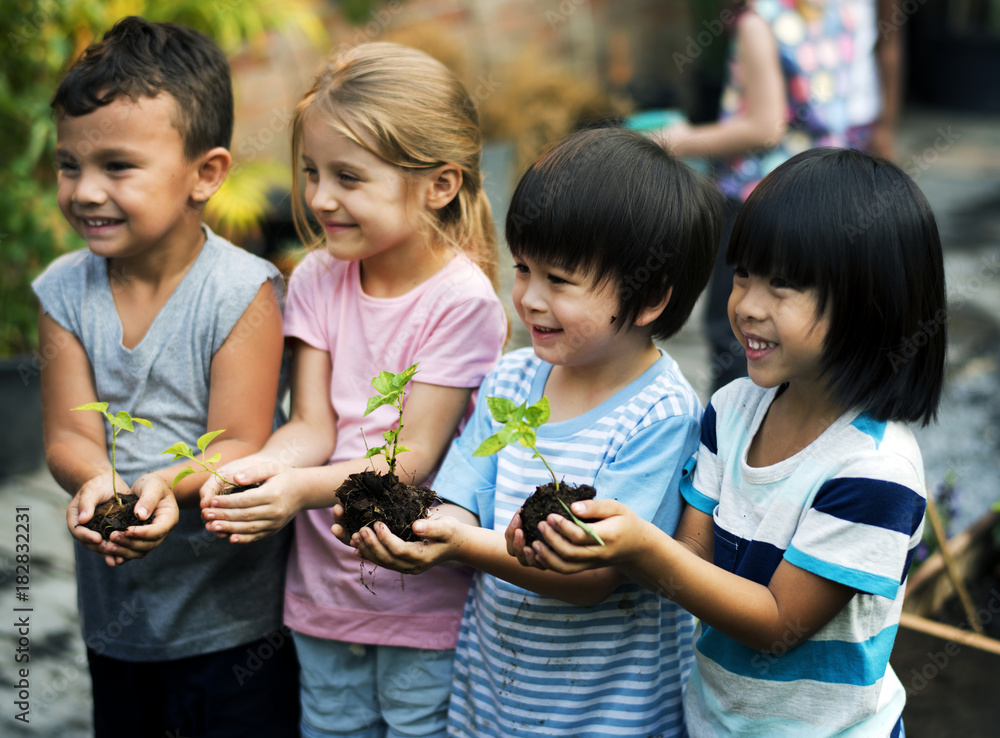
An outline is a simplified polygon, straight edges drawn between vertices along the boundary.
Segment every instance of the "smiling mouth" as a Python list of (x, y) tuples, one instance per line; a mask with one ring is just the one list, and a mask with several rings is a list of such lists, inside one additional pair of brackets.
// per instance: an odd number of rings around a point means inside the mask
[(747, 347), (756, 351), (770, 349), (768, 348), (773, 348), (778, 344), (771, 342), (765, 341), (755, 338), (747, 337)]
[(97, 228), (115, 225), (125, 222), (121, 219), (95, 218), (80, 217), (80, 221), (88, 228)]

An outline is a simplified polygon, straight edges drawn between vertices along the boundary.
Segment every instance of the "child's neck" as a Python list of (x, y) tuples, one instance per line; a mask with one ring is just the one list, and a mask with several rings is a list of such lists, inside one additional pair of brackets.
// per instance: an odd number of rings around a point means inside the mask
[(199, 225), (197, 233), (174, 248), (146, 251), (133, 257), (109, 259), (107, 265), (108, 277), (112, 296), (122, 327), (122, 345), (131, 350), (143, 339), (157, 316), (198, 257), (205, 243), (205, 236)]
[(377, 298), (392, 298), (404, 295), (432, 277), (444, 268), (457, 255), (453, 250), (445, 247), (437, 248), (425, 243), (415, 248), (396, 248), (362, 260), (359, 265), (361, 288), (366, 295)]
[(564, 365), (554, 365), (545, 384), (544, 392), (550, 402), (552, 421), (562, 421), (578, 417), (601, 404), (642, 375), (661, 357), (660, 352), (646, 336), (644, 341), (603, 362), (572, 366)]
[(771, 466), (793, 456), (807, 447), (823, 434), (846, 410), (833, 401), (825, 389), (813, 387), (806, 389), (790, 383), (773, 401), (748, 449), (748, 464), (753, 467)]

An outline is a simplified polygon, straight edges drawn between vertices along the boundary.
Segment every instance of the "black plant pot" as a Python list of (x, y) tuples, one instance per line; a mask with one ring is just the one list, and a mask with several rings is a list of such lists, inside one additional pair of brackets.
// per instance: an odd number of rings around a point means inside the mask
[(33, 472), (41, 468), (44, 463), (44, 451), (42, 433), (42, 417), (40, 379), (38, 361), (35, 357), (24, 355), (0, 360), (0, 407), (2, 414), (0, 425), (0, 477)]

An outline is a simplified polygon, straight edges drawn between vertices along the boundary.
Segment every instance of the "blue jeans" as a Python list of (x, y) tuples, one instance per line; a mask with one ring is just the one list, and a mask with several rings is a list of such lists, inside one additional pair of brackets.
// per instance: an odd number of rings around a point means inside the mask
[(436, 738), (445, 736), (447, 712), (451, 688), (453, 650), (425, 650), (415, 648), (353, 644), (314, 637), (293, 631), (300, 664), (301, 701), (302, 711), (301, 738)]

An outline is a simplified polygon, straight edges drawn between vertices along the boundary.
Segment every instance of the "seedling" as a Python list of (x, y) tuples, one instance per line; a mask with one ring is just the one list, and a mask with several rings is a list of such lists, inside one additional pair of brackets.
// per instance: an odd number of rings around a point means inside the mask
[(122, 501), (117, 492), (115, 480), (117, 476), (116, 465), (116, 441), (118, 433), (123, 430), (134, 432), (136, 423), (152, 428), (151, 422), (143, 418), (133, 417), (123, 409), (113, 416), (108, 411), (109, 404), (105, 402), (96, 402), (82, 405), (72, 408), (71, 411), (83, 410), (100, 412), (106, 417), (112, 428), (111, 460), (112, 466), (112, 489), (115, 501), (121, 507)]
[[(193, 450), (183, 441), (175, 444), (160, 454), (174, 454), (173, 462), (186, 458), (201, 466), (203, 470), (209, 472), (219, 479), (225, 489), (232, 486), (230, 482), (220, 475), (216, 468), (216, 464), (221, 458), (221, 454), (217, 453), (206, 460), (205, 455), (207, 447), (215, 438), (225, 432), (225, 429), (205, 433), (196, 442), (197, 448), (203, 453), (200, 459), (195, 456)], [(188, 476), (199, 471), (188, 465), (175, 476), (171, 486), (175, 487), (182, 480)]]
[(547, 397), (543, 396), (539, 401), (529, 406), (526, 402), (518, 406), (508, 398), (494, 397), (486, 397), (488, 407), (493, 418), (504, 425), (498, 432), (483, 441), (477, 449), (473, 452), (473, 456), (488, 456), (496, 453), (509, 444), (515, 441), (534, 452), (532, 458), (538, 458), (545, 466), (552, 478), (559, 502), (571, 519), (601, 545), (606, 545), (593, 528), (578, 518), (558, 495), (560, 484), (551, 467), (537, 448), (537, 429), (550, 418), (550, 405)]
[(416, 373), (418, 364), (414, 364), (397, 375), (387, 371), (381, 371), (371, 382), (378, 394), (369, 398), (365, 412), (366, 416), (380, 406), (391, 405), (396, 408), (398, 415), (396, 427), (383, 431), (384, 445), (373, 448), (369, 448), (364, 458), (368, 459), (381, 454), (387, 461), (389, 474), (395, 475), (397, 454), (411, 450), (406, 447), (398, 445), (398, 440), (402, 427), (402, 401), (405, 394), (405, 386)]

